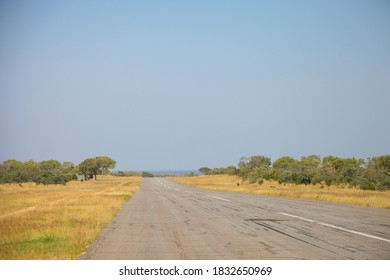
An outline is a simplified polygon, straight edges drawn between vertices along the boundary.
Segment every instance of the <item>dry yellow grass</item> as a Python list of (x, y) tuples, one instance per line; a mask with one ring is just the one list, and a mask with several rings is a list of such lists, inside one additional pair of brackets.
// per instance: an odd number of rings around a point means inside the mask
[(82, 182), (71, 181), (66, 186), (60, 185), (50, 185), (46, 186), (29, 183), (0, 185), (0, 259), (76, 259), (96, 237), (104, 226), (108, 223), (126, 201), (137, 191), (141, 181), (141, 177), (116, 177), (106, 176), (102, 179)]
[(262, 184), (255, 183), (251, 184), (236, 176), (222, 175), (212, 175), (208, 176), (180, 177), (171, 177), (181, 183), (196, 187), (223, 191), (267, 195), (280, 196), (318, 200), (323, 201), (352, 204), (364, 206), (383, 208), (390, 208), (390, 191), (373, 191), (363, 190), (346, 186), (336, 186), (306, 185), (280, 184), (275, 181), (266, 181)]

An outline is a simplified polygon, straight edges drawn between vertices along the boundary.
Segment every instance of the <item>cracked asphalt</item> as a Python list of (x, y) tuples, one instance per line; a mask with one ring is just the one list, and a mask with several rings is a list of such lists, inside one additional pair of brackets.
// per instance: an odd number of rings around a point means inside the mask
[(197, 260), (220, 259), (282, 259), (286, 260), (323, 259), (335, 260), (350, 259), (390, 260), (390, 210), (314, 201), (277, 197), (221, 192), (189, 187), (167, 178), (144, 178), (140, 189), (107, 226), (80, 259), (115, 260), (145, 260), (184, 259)]

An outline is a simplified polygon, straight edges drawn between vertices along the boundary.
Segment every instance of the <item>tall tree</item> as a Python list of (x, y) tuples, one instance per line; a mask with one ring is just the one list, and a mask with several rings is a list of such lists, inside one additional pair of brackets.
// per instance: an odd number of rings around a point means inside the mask
[(296, 183), (299, 164), (298, 160), (294, 159), (295, 158), (285, 156), (278, 159), (273, 163), (274, 177), (274, 179), (279, 180), (277, 181), (283, 182)]
[(320, 169), (319, 170), (321, 163), (321, 159), (319, 155), (312, 155), (305, 157), (301, 157), (301, 159), (299, 162), (299, 175), (297, 179), (298, 179), (299, 183), (309, 184), (314, 183), (318, 183), (322, 181)]
[(242, 157), (238, 165), (239, 167), (239, 171), (238, 173), (241, 177), (246, 178), (253, 182), (259, 179), (268, 179), (271, 175), (270, 169), (271, 163), (271, 159), (267, 157), (261, 155), (257, 155), (249, 158), (245, 157)]
[(368, 162), (366, 170), (366, 188), (371, 188), (381, 190), (386, 190), (390, 189), (390, 155), (386, 155), (384, 156), (379, 156), (368, 159)]
[(79, 170), (84, 176), (89, 175), (94, 175), (96, 181), (96, 175), (100, 168), (100, 166), (99, 166), (96, 158), (89, 158), (87, 159), (86, 159), (78, 165)]
[(97, 164), (102, 173), (102, 175), (104, 175), (104, 171), (115, 168), (117, 162), (109, 157), (105, 156), (98, 156), (100, 157), (96, 157)]

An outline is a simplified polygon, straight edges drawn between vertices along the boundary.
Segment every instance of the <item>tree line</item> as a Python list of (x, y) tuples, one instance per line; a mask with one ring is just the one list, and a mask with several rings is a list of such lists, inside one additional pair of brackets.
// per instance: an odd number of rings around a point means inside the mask
[(150, 177), (154, 177), (155, 175), (149, 172), (145, 171), (117, 171), (112, 173), (113, 176), (126, 177), (133, 176)]
[(56, 160), (46, 160), (38, 162), (31, 160), (23, 162), (14, 159), (3, 161), (0, 165), (0, 183), (12, 183), (35, 182), (39, 184), (64, 184), (69, 181), (78, 179), (78, 175), (83, 175), (85, 180), (95, 178), (98, 173), (103, 174), (109, 170), (115, 168), (116, 162), (108, 156), (100, 156), (98, 157), (90, 158), (86, 159), (76, 166), (71, 162), (64, 162), (62, 163)]
[(366, 159), (368, 160), (353, 158), (344, 158), (329, 156), (322, 158), (317, 155), (304, 156), (299, 160), (286, 156), (279, 158), (272, 163), (270, 158), (260, 155), (248, 157), (242, 157), (239, 162), (237, 167), (233, 166), (229, 166), (225, 168), (213, 168), (203, 167), (198, 170), (205, 175), (227, 174), (232, 175), (237, 175), (252, 183), (256, 182), (261, 183), (265, 180), (275, 180), (281, 183), (306, 184), (320, 184), (333, 185), (346, 184), (363, 189), (380, 190), (390, 190), (390, 155), (379, 156)]

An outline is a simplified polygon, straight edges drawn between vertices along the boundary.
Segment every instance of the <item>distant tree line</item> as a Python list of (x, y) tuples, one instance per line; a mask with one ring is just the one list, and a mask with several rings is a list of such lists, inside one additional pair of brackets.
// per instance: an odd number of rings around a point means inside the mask
[(113, 172), (112, 175), (115, 176), (125, 177), (132, 176), (141, 176), (142, 174), (142, 172), (134, 171), (116, 171), (118, 172)]
[(229, 175), (237, 175), (238, 173), (238, 169), (234, 166), (229, 166), (225, 168), (221, 167), (217, 168), (213, 168), (203, 167), (198, 169), (198, 171), (205, 175), (224, 175), (222, 174)]
[(261, 183), (265, 180), (275, 180), (281, 183), (306, 184), (321, 184), (332, 185), (346, 184), (364, 189), (381, 190), (390, 190), (390, 155), (379, 156), (366, 159), (368, 160), (353, 158), (344, 158), (329, 156), (322, 158), (317, 155), (304, 156), (299, 160), (286, 156), (278, 159), (272, 163), (270, 158), (260, 155), (248, 157), (242, 157), (238, 163), (238, 167), (232, 166), (224, 168), (213, 168), (203, 167), (198, 170), (205, 175), (227, 174), (232, 175), (237, 175), (252, 183), (256, 182)]
[(39, 184), (64, 184), (69, 181), (77, 179), (80, 174), (84, 176), (84, 179), (89, 179), (93, 177), (96, 179), (96, 176), (100, 171), (102, 175), (106, 172), (115, 167), (116, 162), (107, 156), (101, 156), (93, 158), (88, 158), (76, 166), (71, 162), (64, 162), (62, 163), (56, 160), (48, 160), (37, 162), (31, 160), (23, 162), (14, 159), (3, 161), (0, 165), (0, 183), (12, 183), (35, 182)]
[(118, 171), (111, 174), (114, 176), (123, 176), (121, 177), (128, 176), (135, 176), (148, 177), (152, 177), (156, 176), (152, 173), (145, 171)]

